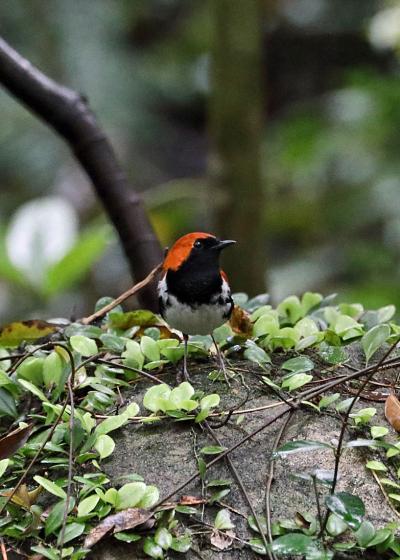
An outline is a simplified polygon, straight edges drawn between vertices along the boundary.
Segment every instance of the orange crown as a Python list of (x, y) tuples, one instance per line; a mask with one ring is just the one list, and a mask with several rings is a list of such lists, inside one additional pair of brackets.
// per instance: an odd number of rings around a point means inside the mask
[(177, 270), (180, 266), (188, 257), (193, 247), (194, 242), (198, 239), (202, 239), (215, 236), (210, 234), (202, 232), (194, 232), (185, 235), (179, 238), (168, 252), (164, 260), (163, 265), (163, 270)]

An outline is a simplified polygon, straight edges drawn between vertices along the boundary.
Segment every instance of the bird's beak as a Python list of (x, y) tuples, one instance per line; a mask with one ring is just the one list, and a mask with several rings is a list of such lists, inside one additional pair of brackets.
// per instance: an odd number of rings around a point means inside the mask
[(234, 240), (219, 240), (218, 243), (214, 248), (219, 251), (227, 247), (236, 243), (236, 241)]

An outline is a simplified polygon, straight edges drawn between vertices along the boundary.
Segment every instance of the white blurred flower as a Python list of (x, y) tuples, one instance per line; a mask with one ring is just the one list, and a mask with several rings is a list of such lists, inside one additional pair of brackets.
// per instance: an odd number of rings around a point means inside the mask
[(74, 244), (78, 231), (78, 222), (76, 213), (71, 204), (61, 197), (50, 196), (35, 199), (21, 206), (12, 217), (6, 238), (7, 252), (11, 261), (15, 267), (22, 271), (29, 281), (36, 286), (40, 284), (48, 267), (62, 258)]
[(388, 49), (395, 48), (400, 45), (400, 2), (397, 5), (383, 10), (377, 13), (371, 20), (368, 33), (369, 39), (373, 46), (380, 49)]

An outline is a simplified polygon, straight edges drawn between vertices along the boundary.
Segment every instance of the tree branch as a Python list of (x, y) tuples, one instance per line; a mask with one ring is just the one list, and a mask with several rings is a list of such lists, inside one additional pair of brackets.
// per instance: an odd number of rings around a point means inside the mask
[[(118, 233), (133, 276), (139, 280), (143, 278), (162, 260), (163, 254), (158, 240), (146, 214), (141, 197), (133, 189), (119, 163), (110, 143), (89, 107), (86, 99), (75, 91), (59, 84), (45, 75), (0, 38), (0, 81), (9, 92), (53, 129), (68, 142), (75, 156), (91, 179), (94, 189), (111, 221)], [(155, 309), (157, 305), (154, 284), (146, 287), (139, 295), (140, 303), (148, 308)]]

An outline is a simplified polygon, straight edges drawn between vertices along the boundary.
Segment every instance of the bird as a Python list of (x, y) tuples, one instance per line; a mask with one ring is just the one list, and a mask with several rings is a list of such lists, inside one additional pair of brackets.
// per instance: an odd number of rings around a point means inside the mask
[[(183, 370), (183, 377), (186, 381), (190, 380), (187, 365), (188, 341), (189, 335), (211, 335), (215, 345), (221, 368), (228, 383), (222, 355), (212, 334), (213, 330), (226, 322), (230, 318), (234, 305), (227, 276), (221, 268), (219, 263), (221, 251), (234, 244), (235, 240), (221, 240), (209, 233), (199, 232), (193, 232), (180, 237), (166, 253), (162, 266), (162, 271), (158, 286), (158, 292), (160, 313), (164, 320), (173, 328), (182, 332), (184, 343)], [(180, 373), (177, 380), (181, 379)]]

